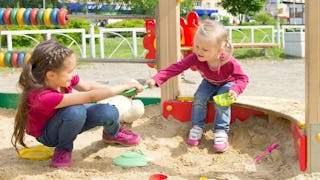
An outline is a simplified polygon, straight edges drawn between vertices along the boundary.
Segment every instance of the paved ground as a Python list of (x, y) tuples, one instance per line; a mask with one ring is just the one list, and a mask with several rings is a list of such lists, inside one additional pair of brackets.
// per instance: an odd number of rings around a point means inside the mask
[[(292, 60), (275, 61), (269, 60), (241, 60), (239, 61), (243, 68), (250, 78), (250, 83), (245, 91), (242, 95), (255, 96), (266, 96), (283, 98), (295, 100), (300, 102), (304, 102), (305, 94), (305, 66), (304, 59), (294, 59)], [(144, 64), (106, 63), (91, 63), (93, 64), (82, 65), (78, 66), (78, 72), (82, 78), (88, 81), (93, 81), (105, 83), (112, 79), (126, 77), (134, 78), (142, 82), (156, 73), (156, 70), (150, 68)], [(198, 85), (201, 80), (199, 73), (189, 70), (184, 73), (184, 79), (181, 79), (181, 94), (183, 95), (192, 96)], [(1, 79), (0, 84), (0, 92), (17, 92), (15, 85), (18, 79), (20, 70), (10, 70), (0, 71), (0, 75)], [(138, 96), (147, 97), (160, 97), (160, 88), (155, 88), (152, 90), (146, 90)]]

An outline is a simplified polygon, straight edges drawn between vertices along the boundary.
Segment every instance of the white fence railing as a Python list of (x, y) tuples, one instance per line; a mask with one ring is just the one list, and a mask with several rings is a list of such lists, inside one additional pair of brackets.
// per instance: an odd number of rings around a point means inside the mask
[[(35, 41), (37, 45), (39, 42), (30, 35), (35, 34), (46, 34), (46, 39), (50, 39), (53, 34), (61, 35), (71, 39), (71, 43), (68, 46), (76, 45), (80, 52), (80, 56), (83, 58), (87, 57), (86, 39), (89, 39), (90, 45), (89, 44), (90, 53), (90, 57), (95, 58), (96, 56), (96, 48), (95, 44), (96, 40), (99, 40), (99, 50), (101, 58), (107, 57), (108, 58), (113, 58), (113, 56), (120, 48), (121, 44), (125, 43), (132, 53), (133, 57), (138, 57), (137, 33), (145, 33), (145, 28), (99, 28), (99, 33), (95, 35), (93, 25), (90, 25), (88, 34), (85, 33), (85, 29), (59, 29), (37, 30), (26, 30), (0, 31), (0, 37), (6, 36), (7, 47), (8, 51), (13, 49), (12, 44), (12, 36), (23, 36), (28, 38), (32, 41)], [(227, 26), (229, 33), (230, 39), (232, 40), (234, 32), (242, 35), (240, 42), (231, 42), (234, 43), (275, 43), (275, 29), (274, 26)], [(109, 40), (108, 35), (112, 35), (111, 34), (120, 38), (121, 40), (118, 46), (113, 49), (110, 54), (106, 55), (105, 52), (105, 48), (110, 48), (105, 46), (105, 42)], [(282, 45), (284, 48), (284, 41), (285, 43), (284, 34), (287, 29), (300, 28), (302, 32), (305, 26), (283, 26), (281, 32), (282, 30)], [(78, 42), (69, 35), (69, 33), (77, 33), (81, 34), (81, 42)], [(131, 32), (132, 43), (125, 37), (120, 34), (120, 32)], [(263, 36), (258, 38), (254, 35), (258, 30)], [(249, 30), (251, 33), (244, 33), (244, 30)], [(277, 42), (276, 43), (281, 44)]]
[[(229, 37), (231, 41), (231, 43), (253, 43), (251, 44), (258, 43), (271, 43), (273, 44), (275, 40), (275, 33), (274, 26), (269, 25), (267, 26), (227, 26), (227, 28), (229, 31)], [(240, 42), (232, 42), (234, 33), (237, 33), (242, 35)], [(257, 38), (255, 35), (255, 34), (258, 30), (260, 35), (261, 34), (264, 36), (258, 39)], [(249, 37), (245, 32), (244, 34), (243, 30), (249, 30), (250, 32)]]
[[(50, 39), (53, 34), (64, 36), (71, 40), (71, 43), (67, 46), (70, 47), (74, 44), (79, 48), (81, 55), (81, 57), (86, 57), (86, 42), (85, 29), (51, 29), (49, 30), (24, 30), (4, 31), (0, 31), (0, 35), (1, 37), (5, 35), (7, 40), (7, 49), (9, 50), (13, 50), (12, 43), (12, 37), (15, 36), (22, 36), (26, 37), (32, 41), (34, 41), (36, 45), (39, 44), (39, 41), (31, 36), (29, 35), (40, 34), (45, 34), (47, 40)], [(80, 33), (81, 35), (81, 41), (82, 42), (78, 42), (73, 38), (69, 35), (68, 34), (71, 33)], [(82, 45), (80, 47), (79, 43)]]
[[(137, 47), (137, 32), (144, 33), (145, 33), (145, 28), (101, 28), (100, 31), (99, 35), (100, 49), (100, 54), (101, 58), (103, 58), (105, 57), (104, 48), (105, 50), (104, 44), (104, 40), (108, 37), (107, 35), (108, 33), (111, 34), (115, 35), (121, 38), (121, 42), (118, 45), (112, 52), (108, 57), (109, 58), (111, 58), (114, 53), (118, 50), (122, 43), (127, 43), (132, 52), (134, 57), (137, 57), (138, 48)], [(129, 42), (126, 37), (125, 37), (118, 33), (121, 32), (131, 32), (132, 34), (132, 44), (130, 43)]]

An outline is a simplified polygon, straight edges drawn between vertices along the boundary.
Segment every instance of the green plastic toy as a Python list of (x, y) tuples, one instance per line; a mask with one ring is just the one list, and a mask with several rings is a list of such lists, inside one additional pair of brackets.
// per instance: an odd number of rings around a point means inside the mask
[[(135, 95), (136, 93), (136, 88), (132, 88), (132, 89), (127, 90), (121, 93), (120, 95), (127, 96), (129, 97)], [(149, 86), (150, 85), (146, 84), (142, 87), (145, 89), (149, 88)]]
[(220, 94), (213, 97), (213, 99), (216, 103), (217, 104), (221, 106), (230, 106), (234, 101), (232, 97), (230, 97), (228, 93), (223, 93), (225, 94)]
[(127, 167), (138, 167), (147, 166), (149, 161), (144, 155), (142, 152), (127, 152), (115, 158), (113, 161), (116, 166)]

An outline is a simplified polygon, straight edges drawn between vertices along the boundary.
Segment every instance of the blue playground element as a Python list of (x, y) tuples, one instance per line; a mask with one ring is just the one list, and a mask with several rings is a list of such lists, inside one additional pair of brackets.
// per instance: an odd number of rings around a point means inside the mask
[(122, 5), (123, 6), (118, 5), (108, 4), (101, 4), (87, 3), (89, 4), (81, 3), (65, 3), (59, 2), (58, 4), (58, 8), (63, 8), (63, 7), (72, 12), (78, 12), (80, 13), (85, 11), (85, 7), (87, 6), (88, 7), (88, 11), (89, 13), (93, 13), (96, 11), (103, 11), (107, 13), (110, 12), (118, 12), (122, 14), (129, 14), (131, 10), (132, 9), (128, 6)]

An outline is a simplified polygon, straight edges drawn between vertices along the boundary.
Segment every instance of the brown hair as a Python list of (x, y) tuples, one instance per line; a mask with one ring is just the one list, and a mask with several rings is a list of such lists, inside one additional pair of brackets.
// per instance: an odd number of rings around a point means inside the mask
[(20, 95), (20, 98), (16, 115), (15, 116), (14, 127), (14, 131), (11, 138), (11, 143), (17, 151), (17, 144), (27, 147), (24, 140), (25, 131), (28, 125), (27, 120), (28, 107), (30, 106), (27, 99), (29, 91), (37, 89), (40, 90), (47, 87), (45, 80), (46, 74), (49, 70), (50, 71), (58, 72), (65, 67), (63, 63), (65, 58), (73, 54), (73, 51), (66, 47), (61, 45), (56, 39), (52, 39), (41, 43), (36, 46), (29, 61), (24, 65), (18, 81), (18, 86), (22, 91)]
[(214, 44), (217, 44), (217, 47), (221, 47), (228, 50), (228, 56), (224, 59), (227, 60), (232, 56), (234, 50), (232, 45), (229, 40), (228, 33), (227, 29), (224, 26), (224, 25), (216, 21), (210, 20), (207, 19), (202, 22), (198, 28), (197, 33), (196, 31), (195, 38), (198, 39), (206, 39), (214, 41)]

